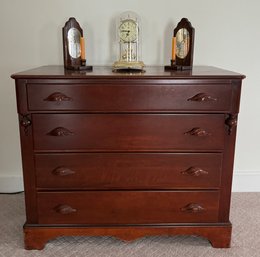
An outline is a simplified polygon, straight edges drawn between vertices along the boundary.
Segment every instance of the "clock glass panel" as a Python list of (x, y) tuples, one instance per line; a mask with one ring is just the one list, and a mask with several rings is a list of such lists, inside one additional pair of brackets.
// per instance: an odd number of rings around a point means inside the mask
[(190, 46), (190, 36), (188, 30), (186, 28), (182, 28), (181, 30), (180, 28), (176, 34), (176, 56), (182, 59), (183, 59), (188, 55)]

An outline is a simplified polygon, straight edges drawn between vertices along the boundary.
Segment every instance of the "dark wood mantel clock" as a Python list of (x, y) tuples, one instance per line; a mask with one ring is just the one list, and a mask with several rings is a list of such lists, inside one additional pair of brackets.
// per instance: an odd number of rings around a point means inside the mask
[(172, 52), (171, 65), (167, 66), (165, 66), (165, 70), (188, 70), (192, 69), (193, 61), (194, 42), (195, 30), (187, 18), (182, 18), (173, 32), (172, 45)]
[(64, 67), (65, 69), (74, 70), (92, 70), (92, 66), (86, 65), (85, 47), (85, 43), (83, 35), (83, 31), (76, 19), (72, 16), (65, 24), (63, 28), (63, 45), (64, 63)]

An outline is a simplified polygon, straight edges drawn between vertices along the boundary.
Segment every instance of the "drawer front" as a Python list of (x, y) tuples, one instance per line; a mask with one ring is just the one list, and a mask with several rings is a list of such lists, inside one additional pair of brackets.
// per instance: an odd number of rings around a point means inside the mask
[(38, 222), (41, 224), (131, 224), (140, 224), (196, 222), (218, 222), (219, 196), (219, 191), (199, 191), (195, 192), (181, 191), (108, 191), (91, 191), (89, 192), (61, 192), (57, 193), (51, 192), (41, 192), (37, 194), (38, 204)]
[(180, 151), (189, 150), (216, 150), (223, 149), (224, 143), (224, 114), (216, 114), (208, 115), (204, 114), (188, 115), (180, 115), (166, 114), (162, 115), (152, 114), (141, 114), (137, 115), (127, 114), (111, 114), (109, 115), (101, 114), (36, 114), (33, 117), (34, 144), (35, 150), (74, 150), (97, 151), (171, 151), (176, 150)]
[(188, 188), (218, 188), (220, 184), (222, 154), (208, 154), (204, 153), (198, 154), (141, 154), (108, 153), (78, 154), (68, 154), (35, 154), (37, 187), (43, 189), (126, 189), (165, 189)]
[(230, 109), (231, 98), (232, 92), (231, 85), (227, 84), (191, 85), (140, 85), (136, 84), (128, 85), (112, 85), (118, 82), (113, 81), (109, 84), (72, 84), (27, 84), (29, 110), (43, 110), (74, 110), (97, 111), (104, 111), (109, 112), (120, 111), (173, 111), (184, 110), (197, 111), (201, 110), (208, 111), (226, 111)]

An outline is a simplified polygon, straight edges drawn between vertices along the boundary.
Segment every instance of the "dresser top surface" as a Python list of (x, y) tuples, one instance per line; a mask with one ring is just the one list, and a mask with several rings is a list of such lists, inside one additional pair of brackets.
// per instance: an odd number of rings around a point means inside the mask
[(178, 79), (209, 78), (222, 78), (243, 79), (245, 76), (241, 74), (234, 72), (214, 67), (208, 66), (194, 66), (192, 70), (180, 71), (165, 71), (163, 66), (151, 66), (145, 67), (145, 72), (113, 72), (111, 66), (94, 66), (92, 71), (81, 71), (65, 70), (63, 66), (53, 65), (51, 66), (43, 66), (25, 71), (13, 74), (11, 77), (15, 79), (24, 78), (55, 78), (60, 79), (64, 78), (71, 79), (77, 78), (81, 79), (88, 78), (125, 78), (123, 79), (132, 78), (140, 78), (147, 79), (151, 78), (172, 79)]

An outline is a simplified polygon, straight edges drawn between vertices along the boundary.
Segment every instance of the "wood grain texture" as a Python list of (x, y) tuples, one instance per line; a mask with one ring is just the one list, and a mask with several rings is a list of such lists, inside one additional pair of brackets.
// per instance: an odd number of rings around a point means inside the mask
[(94, 67), (93, 72), (84, 72), (64, 70), (63, 66), (47, 66), (12, 75), (16, 82), (17, 108), (19, 113), (27, 221), (24, 228), (26, 249), (42, 249), (48, 240), (58, 236), (71, 235), (112, 235), (127, 241), (149, 235), (174, 235), (178, 234), (199, 235), (208, 238), (214, 247), (230, 247), (231, 225), (229, 221), (229, 214), (237, 120), (239, 106), (241, 85), (244, 75), (211, 67), (195, 67), (191, 70), (165, 72), (163, 67), (147, 67), (145, 73), (139, 74), (113, 73), (110, 67)]
[[(184, 154), (178, 153), (174, 154), (146, 153), (141, 154), (129, 153), (70, 153), (57, 154), (36, 154), (35, 158), (37, 186), (40, 189), (50, 190), (65, 189), (150, 189), (158, 188), (157, 189), (195, 188), (219, 189), (222, 165), (222, 154), (216, 153), (198, 153)], [(200, 169), (205, 171), (200, 175), (192, 174)], [(62, 171), (62, 174), (58, 177), (57, 173)]]
[[(133, 85), (129, 83), (119, 84), (101, 83), (103, 84), (75, 84), (71, 85), (63, 84), (50, 84), (44, 85), (35, 83), (27, 85), (28, 93), (28, 104), (30, 110), (45, 110), (49, 111), (70, 110), (103, 111), (107, 112), (148, 111), (182, 111), (186, 110), (193, 111), (226, 111), (230, 109), (230, 100), (232, 91), (229, 83), (225, 84), (220, 87), (215, 84), (202, 85), (198, 83), (195, 88), (189, 85), (175, 84), (170, 85), (154, 84), (143, 85), (140, 81)], [(209, 99), (215, 99), (215, 101), (191, 101), (195, 96), (206, 92)], [(53, 99), (70, 99), (61, 101), (54, 101)], [(51, 99), (48, 101), (45, 99)]]
[[(57, 192), (40, 192), (37, 194), (38, 204), (38, 215), (40, 224), (94, 224), (98, 225), (121, 224), (146, 224), (188, 222), (218, 222), (219, 191), (217, 191), (135, 191), (114, 191), (64, 192), (61, 191)], [(183, 208), (190, 204), (197, 204), (203, 207), (205, 211), (196, 213), (185, 211)], [(63, 215), (55, 210), (61, 205), (65, 205), (77, 211)]]
[[(66, 150), (105, 151), (148, 151), (201, 150), (221, 150), (224, 146), (224, 136), (225, 116), (221, 114), (209, 115), (198, 114), (194, 115), (184, 114), (186, 115), (154, 114), (141, 114), (137, 115), (131, 114), (52, 114), (48, 115), (44, 114), (33, 114), (34, 146), (36, 150)], [(55, 132), (59, 128), (71, 132), (67, 136), (61, 137), (56, 137), (49, 135)], [(187, 133), (195, 128), (207, 131), (208, 135), (202, 137)]]
[[(157, 79), (161, 80), (165, 79), (169, 80), (182, 80), (182, 82), (188, 79), (193, 81), (190, 82), (195, 83), (194, 79), (202, 79), (203, 81), (210, 80), (217, 80), (216, 83), (221, 83), (220, 79), (221, 80), (226, 79), (227, 81), (246, 78), (241, 74), (234, 72), (215, 67), (207, 66), (193, 66), (193, 70), (181, 71), (173, 71), (165, 72), (163, 66), (149, 66), (145, 68), (146, 72), (144, 73), (131, 73), (129, 76), (129, 73), (118, 73), (112, 72), (112, 67), (97, 66), (93, 67), (93, 72), (88, 73), (79, 71), (65, 70), (63, 66), (57, 65), (50, 65), (46, 66), (43, 66), (32, 69), (14, 74), (11, 77), (15, 79), (44, 79), (47, 83), (46, 79), (54, 79), (56, 78), (68, 80), (69, 79), (80, 79), (86, 80), (97, 79), (100, 81), (103, 79), (111, 79), (113, 78), (122, 80), (118, 82), (133, 80), (137, 78), (140, 78), (144, 80), (153, 79), (151, 80)], [(168, 81), (171, 83), (173, 81)]]
[(42, 250), (49, 240), (62, 236), (113, 236), (124, 241), (131, 241), (146, 236), (169, 235), (195, 235), (207, 238), (214, 248), (229, 248), (230, 246), (232, 228), (230, 223), (225, 224), (219, 224), (211, 225), (213, 224), (203, 225), (199, 224), (195, 225), (167, 226), (135, 226), (127, 227), (129, 226), (121, 227), (84, 227), (80, 226), (74, 227), (34, 227), (25, 225), (24, 229), (25, 243), (25, 249), (29, 250), (34, 249)]

